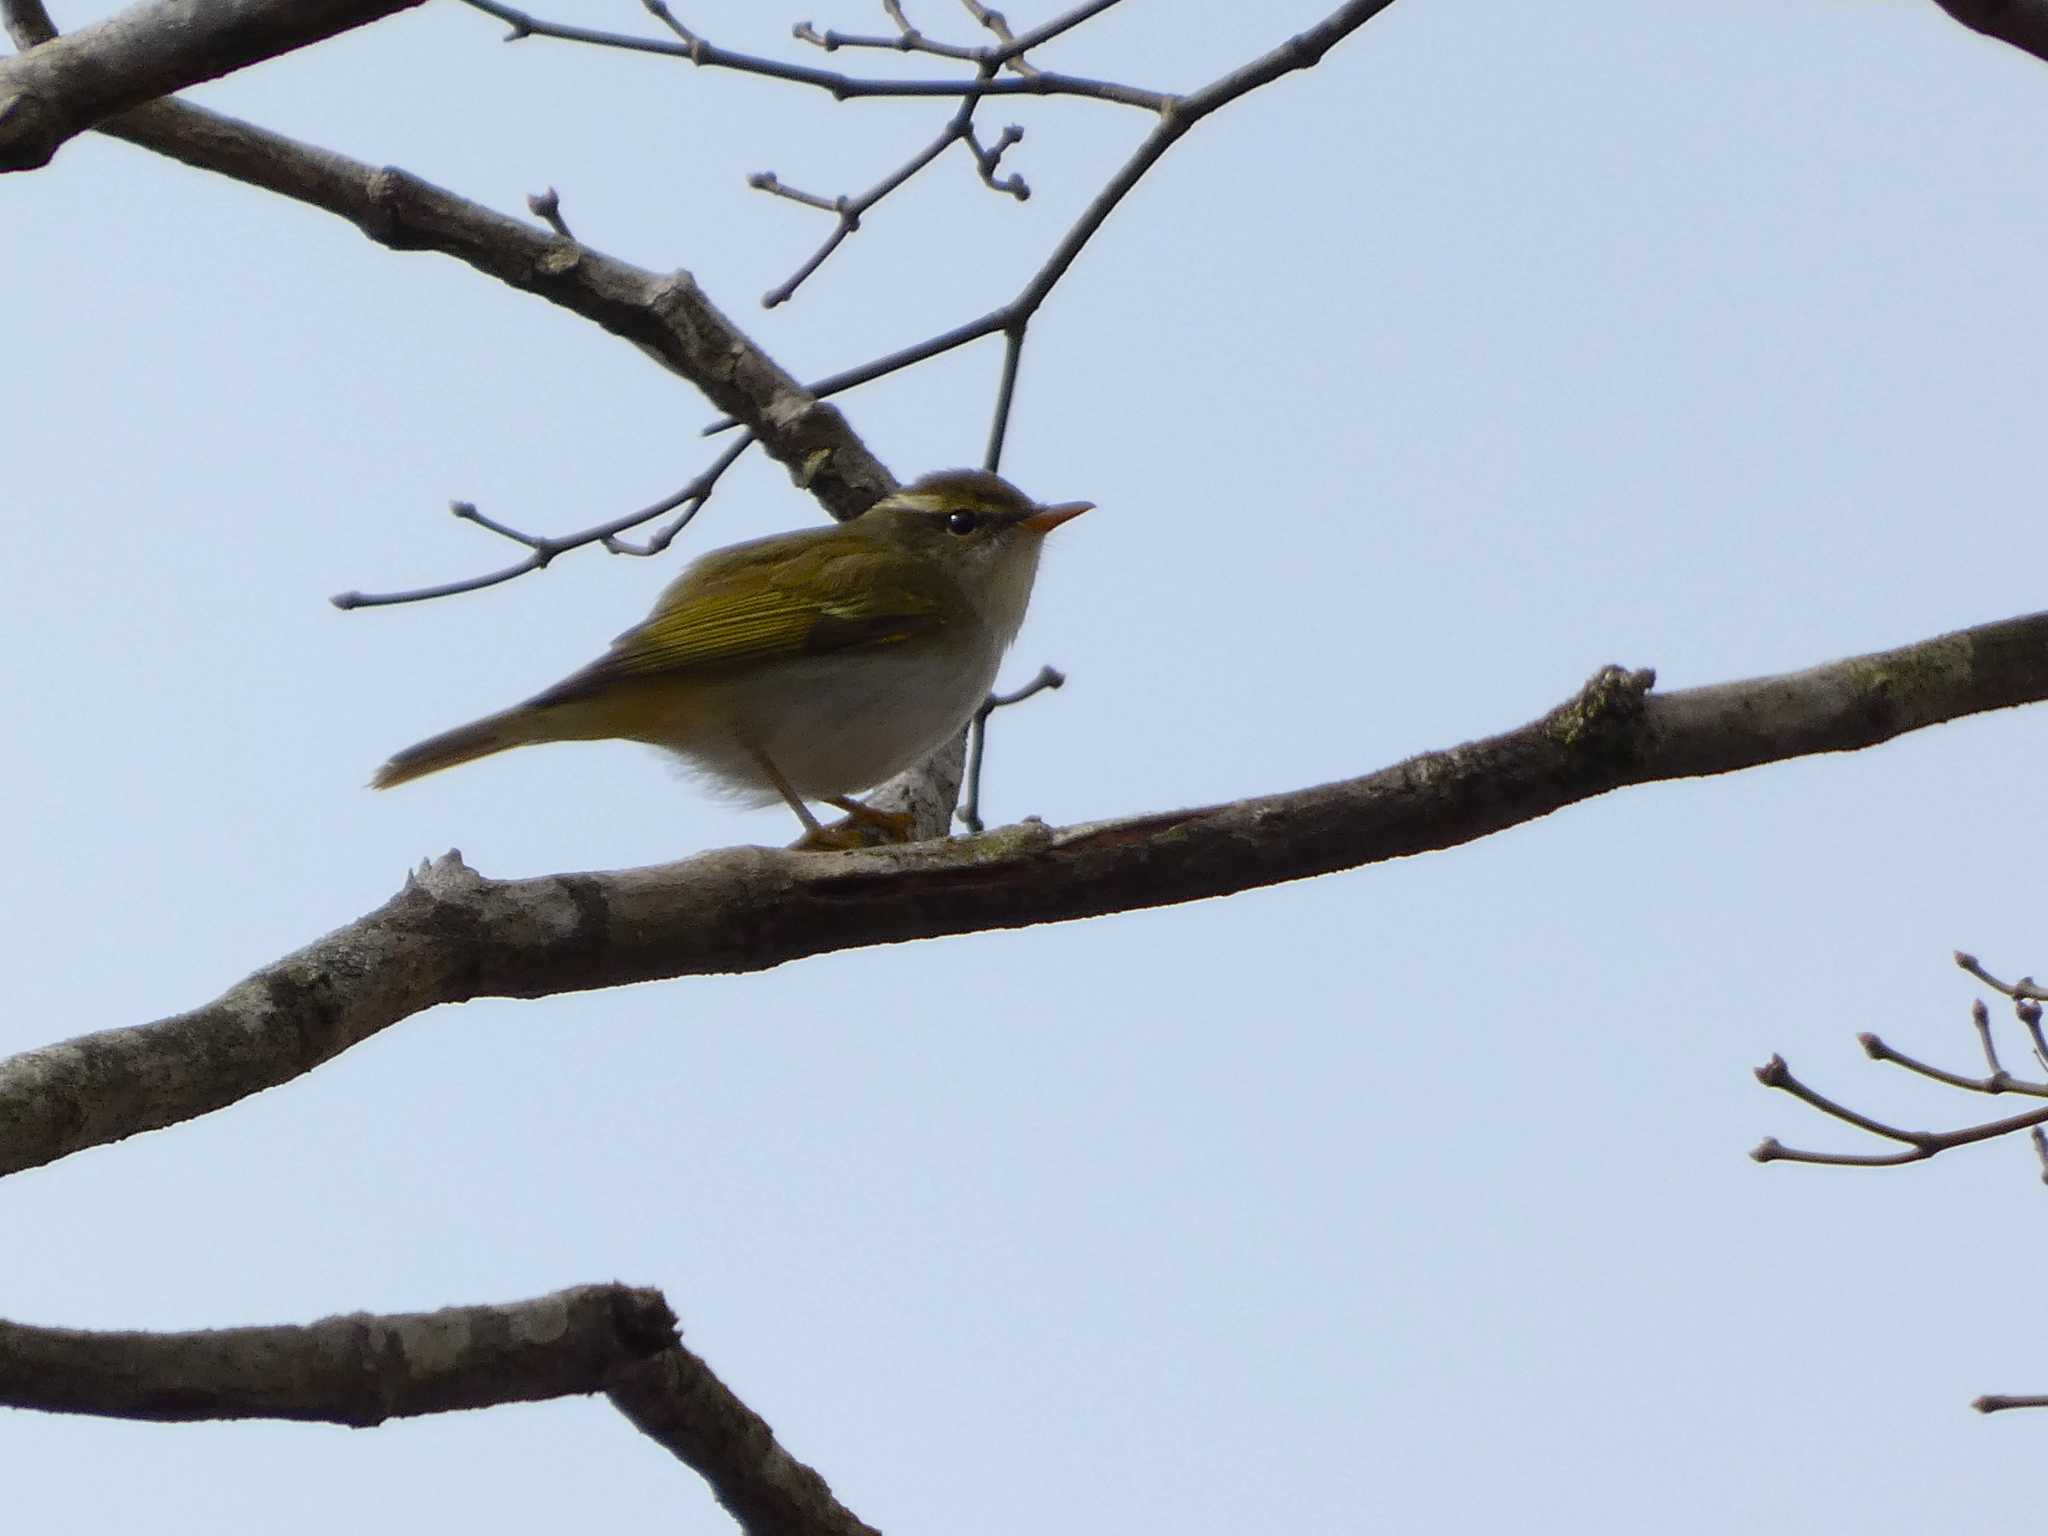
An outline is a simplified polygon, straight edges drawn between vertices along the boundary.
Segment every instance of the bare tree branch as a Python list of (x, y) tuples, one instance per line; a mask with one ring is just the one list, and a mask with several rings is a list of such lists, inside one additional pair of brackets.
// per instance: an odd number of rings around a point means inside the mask
[[(566, 535), (545, 536), (526, 533), (485, 516), (472, 503), (456, 502), (450, 507), (454, 515), (529, 549), (524, 559), (482, 575), (409, 590), (380, 593), (349, 591), (334, 595), (329, 601), (342, 610), (424, 601), (489, 587), (547, 567), (561, 553), (591, 544), (601, 544), (613, 553), (647, 557), (663, 551), (706, 503), (721, 476), (755, 440), (748, 432), (716, 459), (711, 466), (679, 490), (649, 506)], [(618, 535), (671, 512), (678, 514), (641, 545), (629, 544)]]
[(544, 221), (564, 240), (575, 240), (574, 236), (561, 213), (560, 196), (555, 187), (549, 186), (540, 194), (529, 194), (526, 200), (530, 212)]
[[(1863, 1167), (1894, 1166), (1928, 1159), (1944, 1151), (2028, 1130), (2043, 1167), (2043, 1182), (2048, 1180), (2048, 1109), (2035, 1110), (1946, 1132), (1908, 1130), (1868, 1117), (1819, 1093), (1793, 1075), (1783, 1057), (1776, 1054), (1754, 1074), (1764, 1086), (1784, 1091), (1825, 1115), (1901, 1146), (1903, 1151), (1876, 1154), (1832, 1153), (1789, 1147), (1768, 1136), (1750, 1154), (1756, 1161)], [(1874, 1033), (1864, 1032), (1857, 1037), (1867, 1056), (1951, 1088), (1989, 1096), (2016, 1094), (2048, 1099), (2048, 1082), (2017, 1078), (2003, 1066), (1998, 1054), (1987, 1007), (1980, 999), (1972, 1002), (1970, 1017), (1989, 1071), (1981, 1078), (1944, 1069), (1895, 1049)], [(1989, 976), (1972, 955), (1956, 952), (1956, 965), (2013, 999), (2015, 1015), (2028, 1035), (2036, 1062), (2048, 1072), (2048, 1042), (2042, 1032), (2042, 1008), (2030, 978), (2009, 986)]]
[(1007, 44), (989, 51), (984, 57), (989, 62), (1006, 63), (1113, 8), (1121, 0), (1084, 0), (1084, 2), (1015, 38)]
[(1906, 1130), (1864, 1115), (1818, 1093), (1793, 1075), (1783, 1057), (1775, 1055), (1754, 1073), (1761, 1084), (1789, 1093), (1824, 1114), (1876, 1136), (1901, 1144), (1904, 1151), (1879, 1154), (1830, 1153), (1786, 1147), (1774, 1137), (1767, 1137), (1749, 1154), (1759, 1163), (1784, 1161), (1819, 1165), (1869, 1167), (1894, 1166), (1925, 1160), (1943, 1151), (1988, 1140), (2048, 1123), (2048, 1108), (2031, 1110), (2003, 1119), (1944, 1132)]
[[(659, 275), (476, 204), (395, 168), (377, 168), (184, 103), (158, 100), (102, 123), (101, 131), (199, 168), (210, 170), (340, 215), (373, 240), (394, 250), (434, 250), (593, 321), (697, 386), (715, 405), (747, 423), (769, 454), (836, 517), (854, 517), (898, 484), (834, 408), (816, 401), (714, 305), (686, 271)], [(6, 0), (9, 27), (32, 31), (34, 0)]]
[(820, 34), (807, 20), (794, 25), (793, 35), (798, 41), (807, 42), (828, 52), (842, 48), (867, 49), (922, 53), (953, 60), (971, 62), (979, 51), (973, 47), (940, 43), (909, 27), (893, 37), (841, 33), (830, 29)]
[(614, 1283), (571, 1288), (523, 1302), (447, 1308), (429, 1313), (337, 1316), (309, 1324), (180, 1332), (94, 1331), (39, 1327), (0, 1320), (0, 1405), (159, 1422), (270, 1419), (373, 1427), (390, 1419), (605, 1392), (628, 1420), (698, 1472), (750, 1536), (874, 1536), (870, 1529), (835, 1500), (822, 1477), (787, 1454), (766, 1424), (677, 1339), (677, 1319), (660, 1291)]
[(14, 1407), (160, 1421), (266, 1418), (374, 1426), (387, 1419), (602, 1391), (620, 1368), (675, 1348), (676, 1319), (659, 1291), (609, 1284), (578, 1287), (519, 1303), (451, 1308), (429, 1313), (337, 1316), (304, 1326), (251, 1327), (179, 1333), (100, 1332), (34, 1327), (0, 1320), (0, 1402)]
[(985, 828), (980, 812), (981, 783), (985, 756), (987, 725), (992, 714), (998, 710), (1026, 701), (1042, 691), (1059, 689), (1066, 681), (1065, 674), (1046, 664), (1029, 682), (1008, 693), (991, 693), (977, 711), (968, 726), (967, 765), (964, 780), (965, 792), (956, 814), (959, 820), (971, 833), (980, 834)]
[[(1911, 1131), (1862, 1114), (1817, 1092), (1794, 1076), (1783, 1057), (1775, 1054), (1755, 1075), (1764, 1086), (1785, 1092), (1827, 1116), (1898, 1145), (1899, 1151), (1884, 1153), (1835, 1153), (1788, 1147), (1768, 1136), (1749, 1154), (1758, 1162), (1790, 1162), (1822, 1166), (1889, 1167), (1924, 1161), (1945, 1151), (2025, 1132), (2040, 1164), (2042, 1181), (2048, 1184), (2048, 1107), (1948, 1131)], [(1896, 1050), (1873, 1033), (1859, 1034), (1859, 1041), (1871, 1060), (1897, 1065), (1914, 1074), (1955, 1089), (1985, 1095), (2018, 1094), (2048, 1098), (2048, 1082), (2017, 1078), (2003, 1066), (1995, 1043), (1989, 1010), (1981, 999), (1975, 999), (1969, 1013), (1989, 1072), (1980, 1077), (1946, 1070)], [(2010, 985), (1990, 976), (1973, 956), (1959, 951), (1953, 956), (1958, 967), (2012, 999), (2016, 1018), (2026, 1032), (2036, 1063), (2048, 1072), (2048, 1039), (2043, 1036), (2041, 995), (2029, 977)], [(2008, 1409), (2048, 1407), (2048, 1396), (1986, 1395), (1978, 1397), (1971, 1406), (1986, 1414)]]
[(818, 270), (848, 236), (858, 230), (864, 217), (879, 203), (935, 161), (955, 142), (967, 144), (984, 182), (994, 190), (1008, 192), (1022, 202), (1030, 192), (1018, 175), (998, 181), (995, 172), (1003, 153), (1022, 138), (1022, 128), (1006, 127), (994, 148), (984, 149), (975, 136), (972, 119), (980, 98), (969, 95), (933, 140), (860, 196), (828, 198), (786, 186), (773, 172), (759, 172), (747, 178), (752, 187), (836, 215), (836, 226), (809, 258), (787, 279), (762, 297), (763, 306), (771, 309), (789, 300), (807, 279)]
[[(986, 82), (976, 78), (891, 80), (851, 77), (841, 73), (738, 52), (715, 45), (679, 26), (664, 7), (646, 6), (678, 35), (672, 40), (547, 21), (498, 0), (462, 0), (466, 4), (509, 24), (508, 42), (540, 37), (624, 51), (658, 54), (685, 60), (701, 68), (721, 68), (823, 89), (837, 99), (1016, 95), (1085, 97), (1158, 112), (1172, 99), (1163, 93), (1113, 82), (1045, 72), (1014, 74)], [(989, 53), (999, 66), (1036, 41), (1028, 36)]]
[(2029, 977), (2022, 977), (2015, 983), (2003, 982), (1984, 969), (1974, 955), (1959, 951), (1954, 954), (1955, 964), (1989, 987), (2016, 1001), (2048, 1002), (2048, 991), (2041, 988)]
[(832, 52), (841, 47), (886, 49), (901, 52), (920, 52), (971, 63), (1030, 69), (1020, 55), (1114, 7), (1121, 0), (1090, 0), (1020, 36), (1008, 38), (999, 45), (975, 47), (937, 43), (911, 24), (898, 0), (883, 0), (883, 8), (898, 27), (896, 37), (860, 37), (830, 31), (820, 34), (805, 21), (793, 28), (796, 37)]
[(0, 0), (0, 17), (17, 49), (24, 51), (49, 42), (58, 36), (55, 26), (41, 0)]
[(928, 36), (910, 22), (899, 0), (882, 0), (883, 9), (898, 29), (894, 36), (882, 36), (847, 34), (830, 29), (820, 34), (808, 21), (797, 22), (791, 31), (795, 38), (830, 52), (844, 48), (883, 50), (905, 53), (920, 53), (956, 61), (975, 62), (990, 50), (984, 47), (943, 43)]
[(1942, 9), (1965, 26), (2048, 61), (2048, 0), (1934, 0)]
[(1990, 1039), (1988, 1013), (1980, 1001), (1973, 1006), (1973, 1020), (1981, 1032), (1992, 1069), (1987, 1076), (1973, 1077), (1942, 1068), (1897, 1050), (1872, 1031), (1859, 1034), (1858, 1039), (1867, 1056), (1874, 1061), (1896, 1065), (1911, 1073), (1956, 1089), (1987, 1095), (2011, 1093), (2048, 1098), (2048, 1082), (2033, 1082), (2015, 1077), (1998, 1063)]
[(749, 972), (836, 950), (1135, 910), (1212, 897), (1461, 844), (1626, 785), (1721, 773), (1814, 753), (1855, 750), (1951, 719), (2048, 698), (2048, 612), (1789, 674), (1654, 696), (1652, 673), (1605, 669), (1568, 703), (1524, 727), (1346, 781), (1228, 804), (1057, 829), (1033, 822), (973, 838), (833, 854), (735, 848), (646, 869), (496, 882), (470, 871), (454, 853), (423, 868), (386, 906), (254, 974), (209, 1005), (156, 1023), (100, 1032), (0, 1061), (0, 1174), (196, 1116), (291, 1079), (416, 1011), (481, 996), (531, 997), (694, 974)]
[[(29, 169), (45, 165), (64, 142), (112, 116), (151, 100), (419, 5), (422, 0), (149, 0), (69, 35), (29, 45), (16, 36), (23, 53), (0, 61), (0, 171)], [(32, 26), (39, 3), (21, 7)]]
[(1971, 1406), (1981, 1413), (1988, 1414), (2009, 1409), (2048, 1407), (2048, 1396), (2019, 1396), (1986, 1394), (1975, 1399)]
[[(1389, 7), (1394, 0), (1351, 0), (1312, 27), (1194, 93), (1166, 102), (1159, 123), (1103, 188), (1016, 297), (998, 309), (875, 360), (827, 377), (809, 388), (821, 400), (993, 334), (1004, 333), (1008, 341), (1003, 380), (991, 429), (987, 467), (996, 468), (1013, 396), (1018, 354), (1029, 322), (1118, 203), (1182, 135), (1224, 105), (1296, 71), (1312, 68), (1338, 43)], [(740, 424), (730, 417), (704, 429), (711, 434)]]
[(611, 1376), (610, 1399), (632, 1423), (702, 1475), (721, 1504), (750, 1536), (878, 1536), (871, 1528), (838, 1503), (823, 1477), (782, 1450), (767, 1423), (727, 1388), (698, 1357), (679, 1344), (645, 1360), (622, 1367)]

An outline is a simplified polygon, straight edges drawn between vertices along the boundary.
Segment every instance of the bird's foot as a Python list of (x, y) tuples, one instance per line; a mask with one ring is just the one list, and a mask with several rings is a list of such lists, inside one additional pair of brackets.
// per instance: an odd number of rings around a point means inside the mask
[(891, 843), (905, 843), (915, 839), (915, 819), (910, 813), (878, 810), (848, 797), (832, 797), (826, 802), (848, 813), (845, 818), (828, 826), (814, 824), (792, 847), (810, 851), (834, 851)]
[(880, 840), (856, 818), (849, 817), (828, 826), (819, 826), (809, 830), (789, 846), (796, 851), (843, 851), (872, 845)]
[(848, 822), (839, 825), (858, 824), (870, 828), (881, 834), (885, 841), (908, 842), (915, 839), (915, 818), (911, 813), (878, 810), (850, 797), (833, 797), (827, 802), (848, 813)]

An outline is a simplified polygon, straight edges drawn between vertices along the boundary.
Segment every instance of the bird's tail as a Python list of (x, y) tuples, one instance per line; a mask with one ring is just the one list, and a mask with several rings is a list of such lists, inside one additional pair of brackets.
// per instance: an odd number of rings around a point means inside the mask
[(535, 730), (532, 711), (508, 710), (438, 734), (394, 754), (374, 775), (372, 788), (386, 789), (453, 766), (549, 737)]

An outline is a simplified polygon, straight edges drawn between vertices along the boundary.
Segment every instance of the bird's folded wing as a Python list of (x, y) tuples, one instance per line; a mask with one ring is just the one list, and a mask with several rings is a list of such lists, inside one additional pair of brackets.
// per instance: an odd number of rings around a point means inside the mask
[(648, 620), (619, 636), (608, 654), (531, 702), (538, 704), (565, 702), (613, 683), (695, 674), (707, 675), (777, 658), (837, 653), (890, 646), (936, 631), (944, 622), (943, 606), (935, 594), (905, 585), (863, 587), (824, 599), (770, 586), (743, 593), (692, 591), (685, 601), (665, 603)]

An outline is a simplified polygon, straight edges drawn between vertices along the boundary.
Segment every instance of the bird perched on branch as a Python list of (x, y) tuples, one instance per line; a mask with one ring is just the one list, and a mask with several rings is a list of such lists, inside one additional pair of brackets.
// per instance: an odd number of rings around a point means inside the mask
[(748, 541), (701, 556), (667, 588), (646, 620), (619, 636), (604, 656), (519, 705), (427, 739), (393, 755), (372, 780), (380, 790), (506, 749), (543, 742), (619, 738), (666, 748), (725, 790), (758, 805), (785, 801), (805, 825), (807, 846), (837, 846), (805, 803), (816, 799), (907, 837), (910, 819), (875, 811), (849, 798), (912, 765), (963, 727), (990, 691), (1000, 659), (1023, 622), (1046, 533), (1092, 507), (1087, 501), (1038, 505), (994, 473), (955, 469), (927, 475), (847, 522)]

